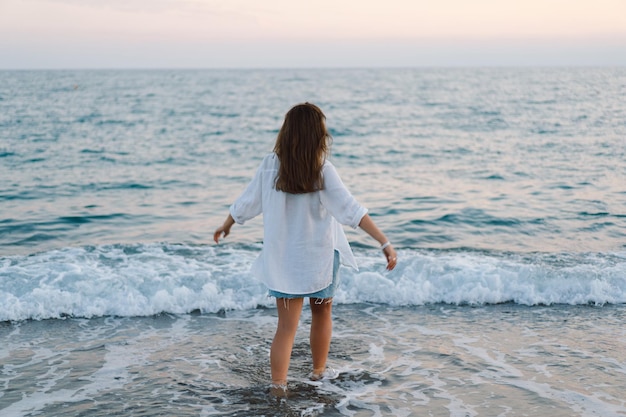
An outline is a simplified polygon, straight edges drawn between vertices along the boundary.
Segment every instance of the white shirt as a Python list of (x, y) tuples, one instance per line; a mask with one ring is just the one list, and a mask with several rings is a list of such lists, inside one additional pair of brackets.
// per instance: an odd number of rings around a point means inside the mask
[(252, 266), (252, 273), (263, 282), (269, 289), (290, 294), (304, 294), (316, 292), (327, 287), (332, 281), (334, 250), (339, 251), (341, 263), (357, 269), (356, 261), (349, 245), (341, 224), (357, 228), (367, 210), (358, 203), (343, 184), (335, 168), (329, 161), (325, 161), (322, 170), (324, 185), (323, 190), (302, 194), (292, 194), (278, 191), (274, 188), (280, 162), (276, 154), (272, 153), (264, 158), (252, 180), (240, 196), (230, 208), (230, 214), (239, 225), (263, 212), (264, 242), (262, 252)]

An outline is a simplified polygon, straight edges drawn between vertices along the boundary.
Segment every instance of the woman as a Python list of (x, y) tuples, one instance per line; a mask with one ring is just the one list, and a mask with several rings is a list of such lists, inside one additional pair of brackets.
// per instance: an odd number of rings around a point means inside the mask
[(323, 112), (313, 104), (305, 103), (294, 106), (287, 114), (278, 135), (273, 152), (264, 158), (254, 177), (242, 194), (229, 209), (230, 213), (222, 226), (215, 230), (214, 239), (217, 244), (220, 238), (228, 236), (234, 223), (240, 224), (262, 213), (264, 221), (264, 235), (263, 250), (253, 265), (252, 272), (268, 286), (270, 295), (276, 297), (278, 323), (270, 353), (272, 388), (273, 394), (286, 394), (287, 376), (292, 349), (304, 299), (308, 296), (312, 314), (310, 336), (313, 370), (310, 376), (315, 381), (329, 374), (326, 365), (332, 333), (332, 300), (338, 282), (337, 271), (340, 263), (356, 268), (356, 262), (340, 224), (359, 227), (380, 243), (387, 262), (387, 269), (391, 270), (396, 266), (397, 256), (395, 250), (367, 213), (366, 209), (357, 202), (343, 184), (332, 164), (326, 160), (329, 150), (330, 136), (327, 131)]

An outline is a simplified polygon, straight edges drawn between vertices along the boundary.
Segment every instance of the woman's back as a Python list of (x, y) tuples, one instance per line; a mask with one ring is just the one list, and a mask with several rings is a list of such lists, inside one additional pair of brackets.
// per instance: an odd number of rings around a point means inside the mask
[[(263, 213), (264, 233), (264, 250), (251, 271), (270, 288), (283, 292), (306, 293), (317, 291), (327, 285), (331, 275), (333, 254), (334, 249), (339, 251), (342, 263), (356, 268), (356, 263), (340, 223), (356, 228), (360, 220), (367, 212), (352, 196), (341, 181), (334, 166), (329, 161), (325, 161), (322, 170), (324, 181), (324, 188), (310, 193), (294, 194), (275, 190), (274, 183), (277, 173), (280, 169), (280, 162), (275, 154), (269, 154), (263, 160), (250, 184), (232, 206), (230, 212), (235, 221), (241, 224), (259, 214)], [(307, 280), (296, 279), (304, 274), (308, 276)]]

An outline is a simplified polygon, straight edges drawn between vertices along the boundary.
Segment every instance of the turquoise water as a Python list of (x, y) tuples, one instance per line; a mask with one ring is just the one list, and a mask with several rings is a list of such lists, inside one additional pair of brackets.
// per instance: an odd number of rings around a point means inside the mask
[[(0, 78), (0, 167), (2, 210), (0, 249), (4, 255), (27, 254), (65, 246), (163, 241), (171, 243), (207, 244), (209, 233), (256, 168), (262, 156), (271, 150), (283, 116), (293, 103), (309, 100), (324, 108), (334, 140), (332, 159), (350, 189), (381, 221), (398, 246), (405, 248), (470, 249), (524, 252), (623, 252), (626, 221), (625, 150), (626, 122), (626, 72), (622, 69), (452, 69), (448, 70), (316, 70), (3, 72)], [(258, 228), (248, 228), (238, 234), (237, 241), (255, 243), (261, 239)], [(367, 238), (356, 237), (357, 243), (367, 244)]]
[[(147, 414), (156, 403), (169, 415), (411, 415), (464, 416), (625, 415), (626, 335), (622, 327), (626, 291), (626, 70), (622, 68), (589, 68), (501, 69), (398, 69), (172, 71), (0, 71), (0, 318), (1, 410), (9, 415), (60, 415)], [(400, 250), (397, 270), (386, 274), (382, 257), (364, 232), (347, 230), (361, 269), (357, 272), (342, 268), (332, 358), (345, 377), (319, 388), (297, 378), (306, 374), (306, 333), (302, 335), (293, 377), (298, 389), (289, 404), (266, 402), (267, 351), (275, 322), (273, 302), (247, 272), (262, 245), (262, 218), (235, 228), (224, 244), (215, 247), (210, 238), (264, 155), (271, 150), (285, 112), (296, 102), (315, 102), (325, 111), (333, 142), (331, 159), (348, 187)], [(221, 325), (224, 318), (237, 322), (236, 328)], [(158, 366), (160, 356), (169, 365), (167, 372)], [(201, 364), (203, 372), (182, 362)], [(431, 344), (433, 334), (443, 345)], [(43, 330), (51, 325), (59, 335)]]

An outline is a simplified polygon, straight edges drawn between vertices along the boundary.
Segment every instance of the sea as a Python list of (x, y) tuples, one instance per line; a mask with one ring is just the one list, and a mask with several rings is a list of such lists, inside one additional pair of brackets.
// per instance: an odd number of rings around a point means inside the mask
[[(626, 68), (527, 68), (451, 68), (0, 71), (0, 416), (235, 416), (626, 417)], [(333, 312), (334, 327), (329, 362), (339, 377), (315, 382), (307, 380), (311, 367), (308, 338), (311, 316), (306, 303), (292, 354), (287, 398), (269, 395), (269, 351), (276, 324), (275, 301), (248, 270), (263, 246), (262, 217), (234, 226), (230, 235), (217, 246), (211, 238), (267, 153), (271, 152), (285, 113), (295, 104), (309, 101), (322, 107), (333, 141), (329, 157), (350, 191), (398, 249), (398, 267), (389, 273), (377, 243), (360, 229), (345, 228), (360, 269), (342, 267)]]

